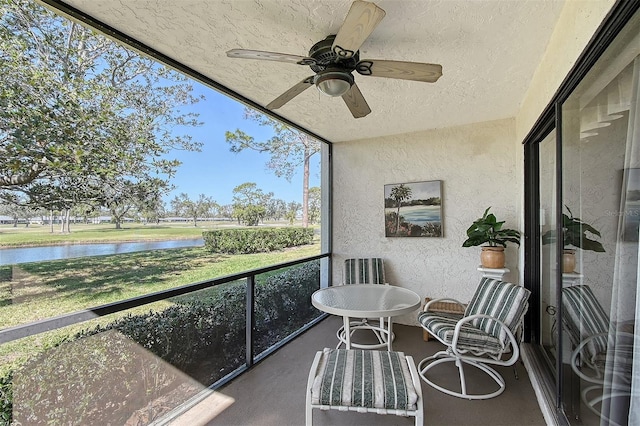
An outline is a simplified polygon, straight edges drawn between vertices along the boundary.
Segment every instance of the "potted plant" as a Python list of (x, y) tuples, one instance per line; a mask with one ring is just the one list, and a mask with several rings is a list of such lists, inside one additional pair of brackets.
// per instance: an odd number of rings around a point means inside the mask
[(490, 207), (485, 210), (482, 217), (473, 222), (473, 223), (466, 231), (468, 239), (463, 242), (463, 247), (479, 246), (483, 245), (481, 255), (481, 263), (484, 268), (503, 268), (505, 265), (505, 259), (504, 250), (509, 242), (520, 245), (520, 232), (516, 230), (503, 228), (504, 221), (498, 221), (493, 213), (489, 213)]
[[(576, 265), (575, 256), (575, 248), (597, 252), (606, 252), (601, 243), (588, 237), (587, 232), (598, 237), (601, 236), (600, 232), (590, 225), (584, 222), (579, 218), (574, 217), (570, 209), (565, 205), (569, 215), (563, 213), (563, 222), (562, 226), (563, 238), (563, 273), (573, 273)], [(557, 242), (555, 230), (548, 230), (542, 237), (542, 243), (547, 244)]]

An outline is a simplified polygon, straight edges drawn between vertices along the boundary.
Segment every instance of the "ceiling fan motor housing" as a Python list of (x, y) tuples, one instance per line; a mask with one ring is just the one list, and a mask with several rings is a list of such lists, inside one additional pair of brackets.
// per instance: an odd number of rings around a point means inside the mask
[(327, 68), (340, 69), (350, 72), (356, 69), (356, 66), (359, 61), (359, 51), (354, 52), (351, 56), (340, 55), (341, 49), (338, 45), (335, 51), (332, 47), (336, 35), (330, 35), (312, 46), (309, 52), (309, 56), (315, 60), (315, 64), (310, 64), (310, 68), (317, 73), (326, 70)]

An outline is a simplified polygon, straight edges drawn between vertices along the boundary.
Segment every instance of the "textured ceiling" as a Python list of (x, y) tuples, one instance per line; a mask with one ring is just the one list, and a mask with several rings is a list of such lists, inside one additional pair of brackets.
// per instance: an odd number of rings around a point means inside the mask
[[(360, 48), (360, 58), (437, 63), (443, 66), (443, 75), (435, 84), (364, 76), (354, 73), (357, 83), (373, 112), (363, 118), (354, 119), (341, 98), (329, 98), (310, 88), (276, 111), (284, 117), (331, 141), (336, 142), (446, 127), (515, 116), (530, 81), (546, 47), (564, 0), (415, 0), (380, 0), (374, 3), (386, 11), (386, 16)], [(308, 67), (288, 63), (228, 58), (225, 51), (234, 48), (261, 50), (306, 56), (314, 43), (339, 30), (351, 4), (349, 0), (68, 0), (66, 3), (222, 84), (261, 105), (265, 105), (295, 84), (314, 73)]]

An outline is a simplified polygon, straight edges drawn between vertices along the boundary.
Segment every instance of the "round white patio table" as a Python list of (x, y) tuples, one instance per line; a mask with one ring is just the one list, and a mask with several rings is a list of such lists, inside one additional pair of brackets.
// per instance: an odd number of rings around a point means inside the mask
[[(392, 338), (393, 334), (391, 317), (407, 314), (418, 308), (421, 304), (421, 297), (411, 290), (400, 287), (380, 284), (351, 284), (328, 287), (318, 290), (312, 294), (312, 304), (318, 309), (331, 314), (343, 316), (344, 332), (340, 335), (340, 339), (345, 345), (347, 349), (355, 348), (374, 349), (387, 346), (387, 350), (392, 351)], [(351, 336), (352, 328), (350, 324), (350, 318), (384, 318), (388, 318), (386, 327), (368, 327), (378, 330), (383, 337), (379, 344), (360, 344), (351, 342)]]

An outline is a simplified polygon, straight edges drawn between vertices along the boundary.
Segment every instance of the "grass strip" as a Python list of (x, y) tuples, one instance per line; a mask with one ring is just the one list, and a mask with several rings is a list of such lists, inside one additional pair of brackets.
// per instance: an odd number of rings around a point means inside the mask
[[(320, 244), (315, 244), (276, 252), (242, 255), (222, 255), (209, 253), (201, 247), (170, 249), (30, 263), (0, 267), (0, 327), (5, 328), (155, 292), (188, 284), (315, 255), (320, 253)], [(63, 329), (0, 345), (0, 370), (25, 356), (32, 351), (52, 344), (62, 338), (85, 328), (113, 321), (116, 316), (112, 315)], [(168, 306), (171, 301), (162, 301), (122, 313), (139, 313)]]

